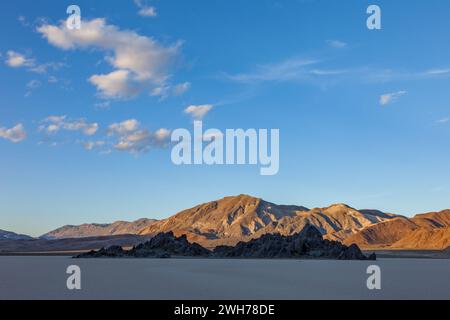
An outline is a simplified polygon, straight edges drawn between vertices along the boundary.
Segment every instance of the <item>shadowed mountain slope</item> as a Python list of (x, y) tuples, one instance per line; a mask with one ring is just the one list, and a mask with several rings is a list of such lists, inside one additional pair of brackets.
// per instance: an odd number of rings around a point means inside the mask
[(77, 226), (67, 225), (52, 231), (41, 236), (41, 238), (50, 240), (51, 239), (78, 238), (87, 237), (110, 236), (116, 235), (137, 234), (141, 230), (154, 223), (157, 220), (151, 219), (140, 219), (133, 222), (118, 221), (111, 224), (85, 224)]
[(32, 237), (27, 235), (19, 234), (13, 232), (2, 230), (0, 230), (0, 240), (29, 240), (33, 239)]

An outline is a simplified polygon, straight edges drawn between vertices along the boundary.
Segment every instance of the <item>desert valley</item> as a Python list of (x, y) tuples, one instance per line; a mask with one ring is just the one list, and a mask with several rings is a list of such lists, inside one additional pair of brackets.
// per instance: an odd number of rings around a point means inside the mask
[(283, 236), (291, 236), (297, 234), (307, 225), (313, 225), (320, 231), (324, 239), (337, 241), (349, 246), (354, 243), (363, 250), (381, 250), (385, 251), (412, 250), (432, 250), (445, 252), (450, 245), (450, 210), (418, 214), (410, 218), (392, 213), (387, 213), (376, 210), (358, 210), (344, 204), (337, 204), (322, 208), (309, 209), (303, 206), (289, 205), (277, 205), (264, 200), (246, 195), (239, 195), (205, 203), (178, 213), (164, 220), (142, 219), (132, 222), (119, 221), (109, 224), (85, 224), (77, 226), (68, 225), (49, 232), (38, 238), (16, 234), (12, 232), (0, 231), (0, 250), (3, 254), (14, 253), (49, 253), (85, 251), (115, 245), (126, 247), (131, 247), (147, 241), (159, 233), (173, 232), (175, 236), (186, 235), (188, 241), (210, 249), (224, 245), (233, 246), (242, 241), (247, 242), (267, 234), (279, 234)]
[[(115, 222), (111, 224), (88, 224), (62, 227), (37, 238), (6, 232), (0, 233), (0, 299), (188, 299), (192, 300), (203, 299), (446, 299), (450, 298), (449, 267), (450, 211), (420, 214), (410, 218), (374, 210), (357, 210), (343, 204), (311, 209), (300, 206), (274, 204), (255, 197), (240, 195), (206, 203), (183, 211), (164, 220), (141, 219), (134, 222)], [(66, 290), (67, 267), (73, 265), (82, 270), (82, 290)], [(381, 290), (369, 290), (366, 284), (370, 275), (367, 270), (375, 265), (383, 273)]]

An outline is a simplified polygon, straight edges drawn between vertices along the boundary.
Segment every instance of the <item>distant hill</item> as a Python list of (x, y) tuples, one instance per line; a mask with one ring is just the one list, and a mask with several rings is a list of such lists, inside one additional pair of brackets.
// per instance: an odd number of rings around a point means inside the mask
[(412, 218), (399, 217), (382, 223), (369, 226), (361, 230), (357, 233), (348, 237), (344, 241), (345, 244), (355, 243), (365, 249), (378, 248), (403, 249), (432, 249), (441, 250), (450, 246), (450, 210), (446, 210), (439, 212), (434, 212), (416, 215)]
[(141, 230), (153, 224), (157, 220), (151, 219), (140, 219), (133, 222), (119, 221), (109, 224), (85, 224), (76, 226), (70, 225), (64, 226), (43, 235), (40, 238), (50, 240), (52, 239), (75, 238), (91, 237), (136, 234)]
[(8, 231), (0, 230), (0, 241), (3, 240), (29, 240), (33, 239), (33, 237), (26, 235), (21, 234), (17, 234), (13, 232)]
[(0, 241), (0, 253), (25, 253), (54, 252), (69, 253), (73, 251), (77, 252), (82, 251), (87, 251), (93, 249), (98, 249), (103, 247), (116, 246), (131, 247), (147, 241), (152, 237), (139, 236), (137, 235), (117, 235), (115, 236), (85, 237), (79, 238), (70, 238), (49, 240), (43, 239), (21, 240), (6, 240)]
[(308, 209), (302, 206), (294, 206), (278, 205), (247, 195), (233, 196), (199, 205), (193, 208), (185, 210), (165, 220), (161, 220), (141, 230), (139, 234), (144, 235), (172, 231), (177, 235), (186, 234), (189, 240), (197, 242), (208, 247), (213, 247), (219, 245), (233, 245), (240, 241), (244, 241), (255, 238), (267, 233), (279, 233), (283, 235), (292, 235), (299, 232), (308, 224), (316, 226), (327, 239), (336, 240), (342, 240), (368, 226), (392, 219), (395, 215), (387, 214), (374, 210), (359, 211), (344, 204), (338, 204), (323, 208)]

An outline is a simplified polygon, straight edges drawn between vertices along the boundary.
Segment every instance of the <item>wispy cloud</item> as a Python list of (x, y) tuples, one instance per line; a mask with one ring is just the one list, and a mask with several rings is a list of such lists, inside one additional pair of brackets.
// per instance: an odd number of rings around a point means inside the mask
[(366, 79), (370, 81), (381, 82), (406, 81), (421, 81), (433, 79), (437, 79), (450, 76), (450, 69), (444, 68), (435, 68), (437, 69), (419, 70), (412, 71), (404, 70), (383, 69), (379, 70), (367, 69), (366, 75)]
[(55, 72), (66, 65), (63, 63), (57, 62), (37, 63), (35, 58), (30, 57), (27, 55), (12, 50), (8, 50), (5, 64), (12, 68), (25, 68), (29, 71), (42, 74), (47, 73), (50, 68)]
[(190, 82), (186, 82), (172, 86), (170, 85), (166, 85), (158, 87), (153, 88), (150, 93), (151, 96), (159, 97), (161, 101), (162, 100), (163, 100), (170, 96), (180, 96), (187, 92), (190, 88), (191, 86)]
[(450, 75), (450, 69), (447, 69), (444, 68), (440, 69), (433, 69), (426, 71), (426, 74), (431, 75)]
[(155, 7), (147, 4), (144, 0), (135, 0), (134, 2), (139, 9), (138, 13), (140, 16), (147, 17), (155, 17), (157, 16), (157, 12)]
[(26, 84), (27, 91), (25, 95), (27, 97), (31, 95), (33, 91), (41, 87), (42, 83), (41, 81), (35, 79), (30, 81)]
[(243, 83), (247, 83), (270, 82), (268, 81), (279, 82), (297, 80), (305, 77), (308, 73), (307, 67), (318, 63), (318, 60), (310, 59), (292, 58), (294, 59), (289, 59), (276, 64), (264, 65), (260, 65), (252, 72), (233, 75), (227, 75), (226, 77), (230, 80)]
[[(406, 81), (422, 81), (446, 77), (450, 77), (450, 68), (440, 68), (418, 71), (404, 71), (386, 68), (384, 69), (376, 69), (369, 66), (347, 66), (329, 67), (330, 59), (316, 58), (311, 59), (297, 58), (290, 58), (277, 63), (261, 65), (256, 66), (253, 71), (233, 74), (228, 73), (224, 73), (223, 77), (228, 80), (244, 84), (255, 84), (273, 82), (288, 82), (301, 81), (320, 85), (338, 83), (342, 81), (356, 81), (369, 84), (374, 82), (378, 83)], [(345, 46), (345, 43), (333, 42), (328, 44), (341, 48)]]
[(407, 91), (396, 91), (398, 92), (389, 93), (381, 95), (379, 101), (380, 105), (384, 106), (389, 104), (393, 102), (402, 96), (406, 95), (407, 93)]
[(62, 116), (50, 116), (41, 121), (41, 123), (38, 129), (47, 135), (54, 135), (62, 130), (76, 132), (74, 131), (78, 131), (82, 133), (87, 136), (93, 136), (97, 132), (99, 128), (99, 124), (94, 122), (92, 123), (87, 122), (85, 119), (70, 119), (64, 115)]
[(333, 48), (339, 49), (343, 49), (343, 48), (347, 47), (347, 43), (344, 42), (339, 40), (328, 40), (326, 41), (329, 46)]
[(106, 142), (102, 140), (98, 140), (96, 141), (92, 141), (82, 142), (83, 146), (84, 146), (85, 150), (90, 151), (94, 150), (95, 149), (101, 148), (106, 145)]
[[(75, 119), (70, 119), (64, 115), (62, 116), (50, 116), (39, 122), (38, 131), (43, 135), (40, 144), (47, 144), (55, 147), (64, 144), (75, 144), (80, 145), (87, 151), (97, 151), (102, 154), (111, 154), (114, 150), (133, 154), (137, 154), (146, 152), (153, 148), (163, 148), (169, 145), (171, 132), (169, 129), (161, 128), (155, 131), (151, 131), (143, 127), (137, 119), (130, 119), (120, 122), (110, 124), (106, 130), (100, 131), (100, 125), (95, 122), (90, 122), (83, 118)], [(9, 140), (15, 139), (17, 141), (24, 138), (19, 137), (19, 132), (23, 127), (8, 129), (1, 129), (0, 133), (8, 136)]]
[(440, 119), (435, 122), (438, 124), (446, 124), (450, 122), (450, 118), (449, 117), (445, 117), (445, 118)]
[(97, 103), (95, 103), (94, 106), (96, 109), (102, 110), (105, 110), (110, 109), (111, 105), (111, 101), (102, 101)]
[(318, 69), (312, 69), (314, 70), (310, 70), (309, 73), (310, 75), (319, 76), (325, 76), (340, 75), (345, 74), (350, 72), (347, 70), (336, 70)]
[(183, 95), (185, 93), (191, 88), (191, 83), (189, 82), (186, 82), (179, 84), (175, 86), (173, 90), (174, 90), (174, 94), (177, 96)]
[(26, 27), (30, 26), (30, 24), (25, 16), (21, 15), (19, 17), (18, 15), (17, 21), (19, 21), (19, 22), (22, 26)]

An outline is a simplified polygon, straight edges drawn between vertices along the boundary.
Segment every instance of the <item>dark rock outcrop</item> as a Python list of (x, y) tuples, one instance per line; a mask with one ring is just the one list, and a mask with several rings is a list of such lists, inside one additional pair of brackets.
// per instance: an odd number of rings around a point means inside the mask
[(158, 256), (166, 258), (167, 254), (177, 256), (191, 256), (195, 257), (208, 256), (211, 252), (203, 247), (196, 243), (190, 243), (185, 235), (177, 237), (171, 232), (166, 233), (160, 233), (147, 242), (134, 247), (130, 252), (131, 255), (137, 257)]
[(319, 230), (312, 225), (308, 225), (299, 233), (292, 236), (284, 236), (277, 234), (270, 234), (264, 235), (260, 238), (252, 240), (248, 242), (240, 242), (235, 247), (225, 246), (216, 247), (213, 253), (215, 257), (228, 257), (265, 258), (317, 258), (328, 259), (351, 260), (375, 260), (376, 256), (373, 254), (368, 257), (363, 254), (357, 245), (354, 244), (348, 247), (336, 241), (324, 240)]
[(116, 246), (101, 249), (98, 251), (92, 251), (78, 255), (76, 258), (88, 258), (111, 257), (133, 257), (144, 258), (148, 257), (163, 258), (169, 258), (172, 256), (176, 256), (205, 257), (210, 255), (210, 251), (195, 243), (188, 243), (186, 236), (177, 237), (176, 238), (172, 232), (161, 233), (144, 243), (138, 245), (129, 250), (125, 250), (120, 247)]
[(248, 242), (239, 242), (235, 247), (227, 246), (219, 246), (212, 252), (195, 243), (188, 243), (186, 236), (177, 237), (171, 232), (158, 234), (149, 241), (134, 247), (130, 250), (124, 250), (120, 247), (114, 246), (97, 251), (93, 251), (79, 255), (78, 258), (121, 257), (131, 257), (144, 258), (148, 257), (163, 258), (168, 258), (175, 256), (230, 258), (311, 258), (350, 260), (375, 260), (376, 256), (373, 254), (368, 257), (363, 254), (357, 245), (354, 244), (348, 247), (336, 241), (324, 240), (319, 230), (315, 227), (311, 225), (306, 225), (300, 233), (292, 236), (283, 236), (279, 234), (267, 234), (257, 239), (252, 240)]
[(127, 255), (127, 251), (123, 250), (122, 247), (118, 246), (110, 246), (110, 247), (99, 249), (101, 250), (96, 251), (92, 250), (86, 253), (81, 254), (75, 257), (78, 258), (91, 258), (112, 257), (124, 257)]

